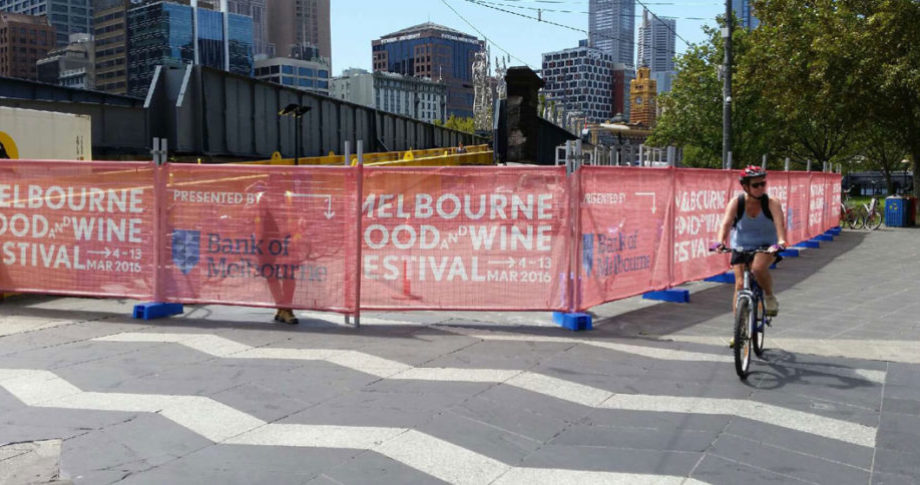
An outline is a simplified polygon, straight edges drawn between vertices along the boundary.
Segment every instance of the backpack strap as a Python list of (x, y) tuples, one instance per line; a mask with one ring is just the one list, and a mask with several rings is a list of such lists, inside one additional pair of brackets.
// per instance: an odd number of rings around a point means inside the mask
[(761, 200), (761, 204), (762, 210), (765, 216), (771, 221), (773, 221), (773, 216), (770, 209), (769, 204), (769, 197), (765, 192)]
[[(735, 227), (744, 215), (745, 213), (745, 194), (741, 193), (738, 197), (737, 209), (732, 227)], [(769, 206), (769, 198), (766, 192), (760, 200), (763, 213), (769, 220), (773, 221), (773, 216)]]

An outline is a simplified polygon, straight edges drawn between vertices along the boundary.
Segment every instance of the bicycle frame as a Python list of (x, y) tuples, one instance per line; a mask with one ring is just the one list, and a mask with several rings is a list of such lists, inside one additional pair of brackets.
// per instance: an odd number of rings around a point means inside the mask
[(743, 272), (743, 288), (739, 290), (736, 302), (735, 309), (743, 298), (750, 301), (750, 307), (754, 313), (755, 321), (754, 331), (761, 331), (764, 325), (769, 319), (766, 315), (762, 303), (764, 298), (762, 288), (758, 285), (751, 269), (751, 263), (746, 263)]

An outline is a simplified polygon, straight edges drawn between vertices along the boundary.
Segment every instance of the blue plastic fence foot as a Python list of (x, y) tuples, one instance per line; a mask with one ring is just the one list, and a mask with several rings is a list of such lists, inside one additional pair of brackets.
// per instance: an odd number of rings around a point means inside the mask
[(803, 241), (799, 243), (794, 246), (796, 248), (815, 249), (819, 249), (820, 245), (819, 241), (815, 240), (806, 240), (808, 241)]
[(785, 258), (792, 258), (799, 257), (799, 250), (797, 249), (792, 248), (788, 248), (785, 250), (780, 252), (779, 255)]
[(649, 292), (643, 294), (643, 299), (671, 302), (680, 303), (689, 303), (690, 300), (689, 295), (689, 291), (685, 289), (667, 289), (665, 290)]
[(149, 302), (135, 305), (133, 312), (133, 318), (138, 319), (148, 320), (160, 318), (183, 313), (183, 305), (178, 303)]
[(590, 314), (579, 312), (574, 313), (558, 312), (553, 312), (553, 322), (561, 326), (570, 330), (577, 331), (592, 330), (592, 318)]
[(832, 235), (822, 234), (824, 235), (819, 235), (814, 238), (814, 240), (819, 241), (831, 242), (835, 239)]
[(838, 236), (840, 235), (842, 231), (841, 227), (836, 227), (832, 228), (826, 232), (826, 234), (834, 236)]
[(704, 281), (711, 282), (722, 283), (735, 284), (735, 276), (733, 271), (729, 271), (724, 273), (723, 273), (704, 279)]

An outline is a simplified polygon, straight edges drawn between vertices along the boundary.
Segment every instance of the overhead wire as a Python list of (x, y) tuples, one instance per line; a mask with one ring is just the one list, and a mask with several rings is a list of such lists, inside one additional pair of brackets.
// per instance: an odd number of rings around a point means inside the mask
[(493, 45), (513, 59), (514, 59), (535, 70), (540, 70), (535, 68), (525, 61), (516, 56), (515, 56), (485, 35), (485, 34), (462, 15), (451, 5), (445, 0), (441, 0), (441, 2), (457, 15), (462, 20), (480, 35), (488, 42)]
[[(591, 36), (591, 33), (585, 29), (574, 27), (564, 24), (524, 14), (493, 5), (491, 5), (484, 0), (463, 0), (469, 3), (492, 9), (513, 15), (544, 23), (566, 29), (582, 33)], [(617, 41), (634, 43), (635, 39), (629, 39), (596, 32), (593, 37), (599, 37)], [(660, 47), (654, 47), (653, 50), (659, 51), (663, 50), (668, 53), (667, 49)], [(680, 39), (689, 46), (691, 44), (680, 36)]]

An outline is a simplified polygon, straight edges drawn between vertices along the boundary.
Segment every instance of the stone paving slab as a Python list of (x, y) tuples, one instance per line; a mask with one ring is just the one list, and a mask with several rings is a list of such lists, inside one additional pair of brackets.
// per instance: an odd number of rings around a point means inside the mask
[[(272, 323), (270, 309), (188, 306), (184, 315), (148, 323), (128, 318), (133, 301), (19, 296), (0, 304), (0, 443), (62, 439), (61, 476), (77, 483), (443, 483), (438, 475), (459, 483), (483, 483), (524, 470), (532, 482), (677, 483), (685, 478), (710, 483), (917, 483), (920, 476), (920, 360), (915, 359), (920, 337), (916, 283), (920, 278), (920, 259), (919, 230), (882, 230), (870, 233), (846, 231), (834, 241), (784, 263), (774, 272), (783, 312), (768, 333), (766, 360), (755, 360), (752, 375), (745, 383), (735, 377), (726, 343), (730, 327), (730, 286), (711, 283), (688, 283), (693, 302), (688, 305), (660, 303), (634, 298), (594, 307), (596, 331), (575, 334), (553, 326), (550, 313), (386, 312), (365, 314), (360, 330), (344, 326), (342, 315), (298, 311), (303, 324), (294, 327)], [(45, 384), (16, 382), (14, 369), (52, 371), (59, 390), (76, 393), (73, 402), (116, 409), (164, 399), (195, 399), (179, 410), (148, 412), (60, 408), (40, 401)], [(206, 436), (210, 420), (238, 430), (235, 439), (258, 432), (260, 446), (236, 444)], [(703, 410), (714, 403), (740, 403), (755, 411), (746, 417)], [(654, 403), (684, 403), (699, 412), (671, 412), (651, 409)], [(608, 399), (648, 409), (603, 409)], [(119, 335), (152, 335), (152, 342), (118, 340)], [(801, 413), (798, 421), (783, 421), (782, 413)], [(222, 436), (219, 424), (210, 436)]]

